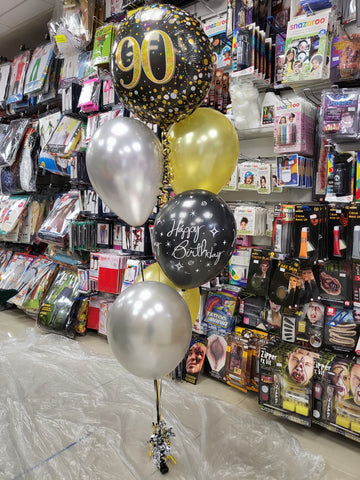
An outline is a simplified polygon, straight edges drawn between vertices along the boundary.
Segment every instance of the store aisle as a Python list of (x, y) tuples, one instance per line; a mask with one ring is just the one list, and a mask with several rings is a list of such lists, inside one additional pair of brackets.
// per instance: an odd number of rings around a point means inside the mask
[[(151, 383), (128, 375), (113, 358), (105, 338), (92, 333), (73, 341), (54, 335), (43, 335), (35, 326), (34, 322), (17, 309), (0, 311), (0, 464), (1, 480), (64, 480), (89, 480), (162, 478), (147, 456), (146, 442), (151, 434), (151, 422), (155, 419), (154, 394)], [(307, 429), (273, 417), (259, 409), (255, 394), (245, 394), (204, 376), (197, 385), (167, 383), (163, 395), (163, 419), (174, 428), (176, 435), (172, 443), (177, 465), (169, 465), (170, 471), (166, 478), (179, 480), (238, 479), (308, 479), (348, 480), (358, 478), (359, 462), (359, 444), (318, 428)]]

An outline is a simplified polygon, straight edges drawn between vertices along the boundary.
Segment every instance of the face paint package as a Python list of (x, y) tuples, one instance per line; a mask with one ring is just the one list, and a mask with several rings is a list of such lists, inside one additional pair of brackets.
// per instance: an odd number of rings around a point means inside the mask
[(312, 416), (312, 400), (313, 378), (317, 360), (320, 356), (320, 354), (296, 345), (292, 345), (274, 339), (261, 348), (260, 357), (260, 373), (259, 402), (262, 409), (297, 423), (307, 426), (311, 426)]
[(353, 360), (330, 352), (323, 353), (318, 361), (318, 368), (315, 369), (313, 389), (314, 402), (313, 411), (313, 421), (323, 427), (353, 440), (359, 442), (360, 438), (360, 365)]
[(322, 135), (329, 140), (340, 142), (353, 141), (358, 137), (359, 115), (359, 94), (357, 90), (347, 89), (337, 89), (333, 90), (324, 90), (322, 94), (321, 117), (320, 122)]
[(207, 347), (207, 337), (193, 333), (192, 338), (190, 342), (189, 349), (186, 355), (184, 361), (183, 372), (183, 379), (189, 383), (196, 384), (202, 370), (205, 358)]

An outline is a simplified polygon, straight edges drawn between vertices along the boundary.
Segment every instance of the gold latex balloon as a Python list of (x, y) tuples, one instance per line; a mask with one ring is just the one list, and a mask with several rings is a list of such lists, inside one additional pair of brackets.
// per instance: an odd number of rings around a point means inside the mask
[[(192, 321), (193, 326), (194, 324), (198, 313), (200, 302), (200, 293), (199, 288), (195, 288), (184, 290), (177, 288), (174, 284), (163, 272), (157, 262), (145, 268), (143, 272), (144, 281), (154, 281), (162, 283), (167, 285), (175, 289), (182, 297), (185, 301), (189, 309), (191, 315)], [(136, 281), (136, 283), (143, 281), (141, 272)]]
[(237, 133), (231, 121), (223, 114), (213, 109), (207, 108), (198, 108), (194, 113), (177, 123), (172, 125), (168, 134), (169, 150), (169, 163), (171, 175), (171, 185), (176, 194), (189, 190), (198, 189), (203, 189), (216, 194), (220, 191), (230, 178), (237, 163), (239, 152), (239, 143)]

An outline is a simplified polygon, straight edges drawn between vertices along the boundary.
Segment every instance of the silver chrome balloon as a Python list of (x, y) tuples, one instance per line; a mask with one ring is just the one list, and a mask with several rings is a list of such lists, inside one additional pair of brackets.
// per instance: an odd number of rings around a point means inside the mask
[(89, 144), (86, 155), (87, 170), (93, 187), (100, 197), (123, 221), (133, 226), (139, 226), (145, 223), (152, 211), (157, 199), (162, 180), (163, 160), (161, 143), (154, 133), (143, 123), (138, 120), (125, 117), (118, 117), (103, 124), (95, 133)]
[(114, 355), (123, 367), (136, 376), (151, 379), (159, 378), (171, 372), (184, 357), (188, 349), (191, 338), (192, 328), (192, 322), (190, 313), (185, 301), (174, 289), (167, 285), (159, 282), (148, 281), (136, 284), (128, 288), (118, 296), (111, 308), (107, 327), (109, 344)]

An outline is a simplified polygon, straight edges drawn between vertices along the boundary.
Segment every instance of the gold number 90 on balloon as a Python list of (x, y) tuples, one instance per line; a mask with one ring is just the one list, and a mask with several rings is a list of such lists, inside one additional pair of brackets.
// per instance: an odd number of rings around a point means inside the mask
[[(159, 30), (155, 30), (148, 33), (144, 38), (141, 47), (135, 38), (128, 36), (122, 39), (118, 45), (115, 53), (116, 63), (121, 71), (126, 72), (133, 71), (133, 75), (131, 80), (127, 85), (122, 77), (120, 80), (121, 85), (127, 89), (132, 89), (137, 85), (141, 77), (142, 70), (150, 81), (156, 84), (164, 84), (168, 82), (172, 79), (175, 72), (175, 50), (171, 39), (167, 33)], [(153, 72), (151, 58), (152, 54), (164, 56), (164, 73), (163, 78), (156, 78)], [(161, 39), (164, 47), (164, 55), (160, 49)], [(127, 62), (123, 61), (127, 58)]]

